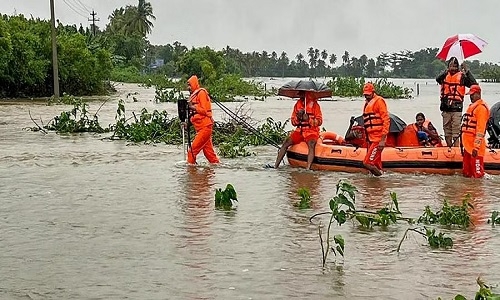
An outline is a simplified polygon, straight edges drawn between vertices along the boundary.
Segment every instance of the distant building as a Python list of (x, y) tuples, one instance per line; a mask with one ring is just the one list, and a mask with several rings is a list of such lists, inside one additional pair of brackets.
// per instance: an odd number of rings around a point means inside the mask
[(154, 62), (151, 63), (149, 67), (151, 69), (156, 69), (163, 66), (164, 64), (164, 59), (155, 59)]

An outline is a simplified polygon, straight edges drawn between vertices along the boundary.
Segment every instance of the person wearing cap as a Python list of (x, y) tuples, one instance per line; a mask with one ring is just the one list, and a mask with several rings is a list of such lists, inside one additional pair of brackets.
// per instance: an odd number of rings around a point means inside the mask
[(461, 70), (459, 70), (459, 63), (457, 57), (452, 57), (448, 62), (448, 68), (436, 78), (437, 83), (441, 85), (440, 101), (441, 100), (440, 108), (443, 121), (443, 129), (446, 143), (448, 147), (458, 146), (458, 138), (460, 134), (460, 123), (462, 115), (465, 92), (465, 88), (477, 84), (475, 79), (464, 63), (461, 66)]
[(366, 101), (365, 102), (363, 112), (363, 125), (365, 129), (368, 145), (366, 155), (363, 162), (364, 165), (373, 175), (378, 176), (382, 175), (382, 164), (381, 155), (385, 145), (390, 126), (390, 119), (385, 100), (380, 96), (375, 93), (375, 89), (373, 84), (369, 82), (364, 85), (363, 92)]
[(489, 109), (485, 101), (481, 97), (481, 89), (479, 85), (472, 85), (468, 93), (466, 94), (470, 95), (471, 102), (465, 114), (461, 128), (461, 140), (463, 147), (463, 175), (467, 177), (480, 178), (484, 176), (484, 156), (486, 149), (486, 145), (485, 134), (489, 117)]
[(274, 167), (274, 168), (278, 168), (285, 155), (288, 148), (293, 145), (304, 141), (308, 146), (307, 169), (311, 169), (315, 154), (315, 148), (317, 141), (319, 138), (320, 127), (323, 121), (322, 112), (318, 102), (313, 93), (301, 91), (300, 97), (295, 104), (293, 110), (291, 117), (291, 124), (297, 127), (284, 142), (281, 147), (278, 153)]

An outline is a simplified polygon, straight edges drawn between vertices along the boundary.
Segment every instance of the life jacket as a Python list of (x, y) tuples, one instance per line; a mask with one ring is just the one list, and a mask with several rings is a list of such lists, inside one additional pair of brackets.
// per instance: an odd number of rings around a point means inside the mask
[(465, 94), (465, 86), (461, 82), (463, 74), (462, 72), (458, 72), (453, 75), (452, 76), (449, 72), (446, 76), (441, 86), (441, 98), (445, 98), (449, 101), (456, 101), (463, 102)]
[(458, 72), (453, 75), (452, 76), (449, 72), (446, 76), (441, 86), (441, 99), (440, 110), (444, 112), (463, 112), (463, 103), (465, 92), (465, 86), (461, 84), (463, 74), (462, 72)]
[[(462, 143), (465, 148), (470, 154), (474, 148), (479, 148), (478, 155), (483, 157), (485, 150), (485, 136), (489, 114), (489, 109), (485, 102), (482, 99), (470, 105), (467, 111), (464, 115), (462, 124), (461, 129), (461, 137)], [(478, 120), (478, 116), (475, 112), (476, 109), (481, 106), (486, 108), (487, 113), (484, 117), (485, 119)], [(477, 132), (478, 122), (481, 122), (480, 126), (484, 129), (480, 132)]]
[(464, 115), (463, 120), (461, 127), (461, 132), (466, 134), (468, 133), (474, 135), (476, 134), (477, 121), (478, 121), (476, 116), (474, 115), (474, 111), (480, 106), (482, 106), (489, 110), (487, 106), (482, 103), (480, 103), (476, 105), (469, 111), (468, 109), (467, 111)]
[[(441, 140), (439, 139), (431, 138), (429, 135), (429, 141), (432, 146), (441, 147), (442, 145)], [(423, 127), (429, 130), (429, 124), (432, 123), (428, 120), (425, 120), (421, 127)], [(418, 131), (420, 131), (416, 123), (413, 123), (412, 125), (415, 131), (415, 133), (416, 135)]]
[(375, 112), (374, 108), (378, 101), (383, 100), (381, 96), (375, 95), (373, 99), (372, 99), (367, 103), (365, 103), (363, 114), (363, 125), (367, 135), (369, 139), (373, 135), (377, 136), (382, 134), (384, 123), (382, 118), (379, 112)]
[[(322, 116), (320, 110), (319, 105), (316, 100), (307, 100), (307, 108), (305, 105), (304, 100), (301, 99), (296, 102), (292, 115), (291, 120), (292, 125), (301, 128), (310, 129), (319, 132), (319, 127), (322, 123)], [(297, 118), (297, 114), (299, 110), (304, 110), (309, 117), (308, 121), (302, 121)]]

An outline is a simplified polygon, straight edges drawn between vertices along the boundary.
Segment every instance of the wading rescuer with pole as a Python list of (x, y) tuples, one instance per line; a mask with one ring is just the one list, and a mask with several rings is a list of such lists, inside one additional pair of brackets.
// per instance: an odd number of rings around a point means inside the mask
[[(189, 129), (188, 125), (193, 125), (196, 132), (194, 139), (188, 146), (187, 155), (187, 162), (190, 164), (196, 164), (196, 156), (202, 151), (209, 162), (214, 164), (220, 162), (220, 161), (215, 152), (212, 141), (213, 123), (211, 101), (208, 93), (205, 89), (200, 87), (197, 75), (193, 75), (188, 80), (188, 89), (190, 93), (189, 99), (187, 102), (187, 112), (186, 122), (183, 122), (182, 126), (189, 134)], [(178, 104), (180, 108), (182, 104)], [(190, 139), (188, 135), (188, 142)]]

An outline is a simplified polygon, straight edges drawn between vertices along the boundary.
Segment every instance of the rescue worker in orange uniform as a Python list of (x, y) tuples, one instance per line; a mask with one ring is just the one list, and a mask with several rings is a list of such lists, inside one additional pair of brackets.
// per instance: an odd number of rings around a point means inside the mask
[(461, 129), (461, 140), (464, 148), (463, 155), (463, 175), (467, 177), (480, 178), (484, 176), (484, 156), (486, 149), (486, 145), (485, 134), (490, 113), (489, 114), (489, 109), (485, 101), (481, 99), (481, 89), (479, 85), (472, 85), (468, 93), (466, 94), (470, 95), (471, 102), (464, 117)]
[(460, 134), (460, 124), (462, 115), (465, 92), (465, 87), (471, 87), (471, 85), (477, 84), (476, 80), (467, 68), (465, 64), (462, 64), (461, 69), (463, 70), (459, 70), (459, 63), (456, 57), (452, 57), (449, 61), (447, 70), (436, 78), (437, 83), (441, 85), (441, 102), (440, 109), (442, 113), (443, 121), (443, 129), (446, 143), (448, 147), (458, 146), (458, 138)]
[(368, 144), (366, 155), (363, 162), (364, 165), (373, 175), (378, 176), (382, 175), (382, 163), (381, 156), (383, 149), (385, 146), (390, 127), (390, 118), (385, 100), (380, 96), (375, 93), (375, 89), (373, 84), (369, 82), (364, 85), (363, 92), (366, 101), (365, 102), (363, 113), (363, 121)]
[(416, 122), (412, 125), (421, 144), (422, 142), (425, 146), (442, 147), (441, 139), (436, 129), (430, 121), (426, 119), (423, 113), (420, 112), (416, 114)]
[(202, 151), (205, 156), (210, 163), (220, 163), (219, 159), (215, 153), (212, 141), (212, 134), (214, 122), (212, 116), (211, 101), (207, 91), (199, 85), (198, 77), (195, 74), (188, 79), (188, 87), (190, 94), (188, 105), (190, 113), (190, 122), (193, 126), (196, 132), (195, 137), (191, 144), (191, 146), (188, 150), (187, 161), (190, 164), (195, 164), (197, 155)]
[(291, 117), (291, 124), (297, 127), (283, 143), (278, 153), (274, 167), (278, 168), (285, 155), (287, 150), (291, 145), (298, 144), (303, 141), (307, 142), (308, 148), (307, 169), (311, 169), (315, 153), (315, 148), (319, 135), (320, 127), (323, 123), (323, 119), (321, 110), (317, 100), (312, 93), (306, 92), (302, 94), (300, 99), (295, 103)]

